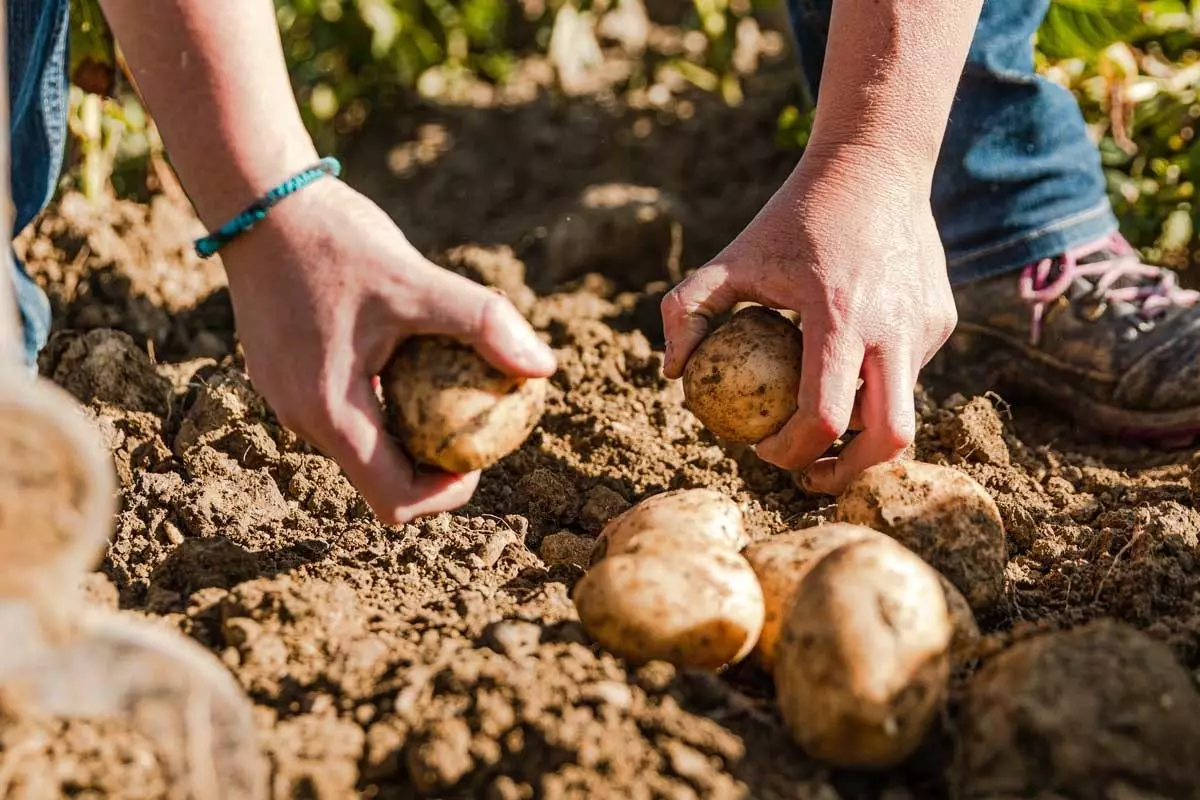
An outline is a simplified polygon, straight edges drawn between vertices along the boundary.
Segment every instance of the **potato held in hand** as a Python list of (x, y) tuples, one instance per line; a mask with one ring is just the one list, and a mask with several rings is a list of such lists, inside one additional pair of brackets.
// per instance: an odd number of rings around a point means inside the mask
[(385, 397), (396, 433), (409, 454), (418, 461), (459, 475), (488, 467), (521, 446), (537, 424), (543, 412), (548, 380), (510, 377), (493, 368), (470, 347), (447, 337), (422, 336), (409, 338), (401, 345), (381, 376)]
[(744, 659), (754, 645), (763, 624), (763, 594), (752, 569), (739, 554), (717, 548), (706, 551), (665, 554), (644, 553), (611, 555), (595, 566), (575, 585), (574, 600), (581, 622), (592, 638), (607, 650), (635, 664), (661, 659), (677, 666), (716, 670)]
[(717, 491), (708, 489), (684, 489), (669, 491), (654, 495), (636, 504), (608, 522), (598, 537), (591, 556), (591, 564), (595, 565), (608, 556), (629, 552), (656, 551), (662, 554), (681, 551), (688, 552), (715, 547), (734, 552), (740, 551), (747, 542), (741, 509), (734, 501)]
[(866, 526), (891, 536), (926, 560), (961, 591), (974, 611), (981, 612), (993, 607), (1003, 596), (1007, 550), (1003, 523), (996, 503), (986, 490), (964, 473), (953, 468), (915, 461), (896, 461), (876, 465), (862, 472), (839, 496), (835, 516), (836, 521)]
[(730, 442), (757, 443), (778, 431), (796, 410), (801, 371), (803, 344), (801, 331), (776, 310), (752, 305), (734, 314), (729, 321), (708, 335), (692, 353), (683, 371), (682, 382), (688, 409), (714, 434)]
[(781, 714), (795, 741), (811, 756), (837, 766), (852, 768), (892, 767), (908, 758), (918, 748), (943, 704), (949, 679), (952, 624), (937, 572), (910, 551), (893, 541), (875, 539), (846, 544), (823, 557), (804, 577), (790, 603), (777, 648), (774, 678)]

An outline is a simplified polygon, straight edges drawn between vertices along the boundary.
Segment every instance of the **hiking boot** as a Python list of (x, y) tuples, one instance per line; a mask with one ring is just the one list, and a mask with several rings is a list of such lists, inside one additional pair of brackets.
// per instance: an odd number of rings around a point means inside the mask
[(1104, 240), (1028, 266), (1019, 272), (955, 288), (959, 321), (949, 351), (983, 356), (992, 378), (1020, 393), (1053, 403), (1078, 423), (1108, 434), (1170, 440), (1200, 436), (1200, 292), (1180, 288), (1174, 272), (1141, 263), (1134, 249), (1118, 234)]
[(90, 423), (74, 398), (49, 381), (17, 373), (0, 364), (0, 601), (22, 599), (38, 604), (73, 590), (77, 581), (98, 562), (107, 544), (115, 510), (115, 475), (108, 452), (96, 427)]

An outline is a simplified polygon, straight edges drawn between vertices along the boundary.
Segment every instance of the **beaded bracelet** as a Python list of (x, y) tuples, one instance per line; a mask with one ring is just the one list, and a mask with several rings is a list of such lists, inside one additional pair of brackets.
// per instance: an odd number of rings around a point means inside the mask
[(288, 179), (254, 202), (238, 215), (215, 232), (195, 241), (195, 250), (202, 259), (209, 258), (224, 246), (249, 230), (266, 217), (268, 210), (289, 195), (293, 194), (322, 177), (329, 175), (337, 178), (341, 173), (341, 164), (336, 158), (327, 157), (320, 160), (318, 164)]

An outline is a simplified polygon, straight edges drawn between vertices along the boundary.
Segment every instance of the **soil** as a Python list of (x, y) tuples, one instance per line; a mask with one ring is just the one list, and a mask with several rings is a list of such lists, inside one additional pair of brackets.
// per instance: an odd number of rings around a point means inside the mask
[[(903, 767), (872, 775), (830, 770), (800, 753), (780, 721), (770, 680), (747, 663), (717, 676), (656, 663), (634, 668), (589, 642), (569, 598), (603, 522), (649, 494), (683, 486), (715, 488), (745, 503), (753, 539), (832, 518), (830, 498), (807, 495), (746, 448), (718, 442), (683, 407), (680, 385), (663, 379), (658, 299), (680, 269), (700, 264), (737, 233), (790, 170), (797, 156), (772, 144), (776, 116), (797, 94), (791, 60), (770, 41), (740, 109), (682, 87), (656, 108), (634, 78), (636, 62), (613, 52), (597, 87), (565, 98), (549, 90), (545, 63), (529, 58), (515, 90), (470, 86), (451, 98), (408, 101), (376, 119), (347, 155), (347, 179), (374, 197), (434, 259), (512, 295), (561, 356), (542, 422), (522, 448), (485, 473), (478, 493), (467, 507), (395, 528), (377, 523), (337, 467), (280, 426), (242, 370), (220, 264), (199, 263), (187, 247), (198, 225), (178, 197), (94, 205), (65, 193), (22, 240), (19, 249), (51, 298), (59, 322), (40, 368), (84, 403), (108, 439), (122, 488), (110, 548), (85, 589), (90, 602), (171, 625), (212, 651), (251, 696), (272, 772), (273, 797), (366, 798), (890, 798), (987, 797), (1198, 797), (1200, 785), (1182, 768), (1159, 774), (1146, 762), (1159, 742), (1200, 742), (1200, 714), (1154, 715), (1148, 702), (1192, 707), (1200, 666), (1200, 513), (1189, 478), (1194, 446), (1168, 450), (1106, 442), (1033, 405), (1011, 404), (974, 375), (933, 369), (920, 390), (918, 458), (958, 467), (986, 487), (1001, 509), (1009, 542), (1004, 598), (981, 622), (980, 670), (957, 678), (950, 708), (920, 752)], [(109, 721), (13, 722), (0, 738), (3, 796), (148, 798), (165, 796), (155, 745)], [(1097, 621), (1110, 620), (1122, 630), (1064, 644), (1063, 669), (1044, 684), (1035, 667), (1053, 660), (1053, 646), (1013, 657), (1016, 647)], [(1023, 771), (1020, 787), (961, 772), (998, 768), (976, 740), (1002, 736), (1004, 769)], [(1000, 691), (1011, 713), (992, 735), (977, 724), (979, 693)], [(1026, 671), (1000, 683), (984, 671), (1008, 656)], [(1021, 721), (1051, 700), (1069, 705), (1076, 697), (1089, 707)], [(679, 31), (657, 26), (653, 47), (668, 49)], [(1039, 750), (1065, 741), (1078, 747), (1055, 761)], [(1087, 700), (1107, 675), (1123, 687)], [(1123, 767), (1105, 772), (1088, 769), (1099, 758)], [(1061, 778), (1092, 773), (1087, 785)]]

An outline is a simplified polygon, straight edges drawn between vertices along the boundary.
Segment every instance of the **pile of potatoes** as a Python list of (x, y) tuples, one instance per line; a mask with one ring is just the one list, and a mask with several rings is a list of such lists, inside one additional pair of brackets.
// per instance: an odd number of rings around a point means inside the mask
[[(748, 659), (773, 677), (781, 715), (796, 742), (810, 756), (845, 768), (880, 768), (902, 762), (918, 749), (942, 708), (954, 669), (969, 661), (980, 634), (973, 611), (987, 608), (999, 598), (992, 590), (954, 581), (930, 564), (928, 554), (954, 553), (960, 559), (980, 554), (976, 563), (954, 570), (989, 587), (996, 582), (988, 567), (1003, 569), (1004, 529), (993, 503), (990, 515), (959, 515), (942, 532), (949, 547), (924, 539), (929, 525), (910, 491), (915, 476), (938, 489), (924, 505), (936, 514), (938, 507), (988, 507), (983, 489), (953, 469), (918, 463), (887, 463), (868, 470), (842, 496), (838, 521), (749, 543), (742, 512), (734, 501), (709, 489), (679, 489), (644, 500), (608, 523), (596, 542), (590, 567), (572, 592), (580, 620), (595, 642), (631, 663), (665, 660), (680, 667), (720, 670)], [(890, 521), (884, 532), (859, 522), (859, 509), (868, 509)]]
[[(909, 491), (913, 474), (944, 490), (932, 495), (956, 508), (982, 505), (983, 489), (951, 468), (919, 463), (888, 463), (870, 469), (842, 495), (847, 508), (838, 521), (749, 542), (741, 509), (730, 498), (709, 489), (675, 490), (653, 496), (612, 519), (598, 537), (588, 570), (572, 593), (582, 624), (596, 643), (633, 664), (663, 659), (680, 667), (719, 670), (748, 659), (773, 676), (782, 718), (797, 744), (811, 756), (841, 767), (875, 768), (895, 765), (915, 753), (943, 707), (953, 670), (969, 660), (980, 635), (969, 596), (994, 601), (992, 593), (953, 581), (929, 563), (919, 546), (934, 554), (942, 552), (911, 531), (923, 532), (927, 525)], [(960, 516), (943, 532), (960, 556), (983, 552), (988, 557), (953, 574), (979, 577), (1004, 548), (1003, 529), (993, 503), (994, 516)], [(855, 521), (859, 506), (881, 512), (891, 523), (885, 532)]]
[[(572, 592), (582, 624), (597, 643), (634, 664), (663, 659), (682, 667), (722, 670), (748, 658), (772, 676), (783, 720), (798, 745), (811, 756), (840, 767), (878, 768), (896, 765), (915, 753), (944, 706), (953, 671), (969, 662), (980, 635), (975, 617), (1001, 600), (1007, 551), (1003, 523), (993, 498), (968, 476), (949, 467), (900, 460), (866, 470), (839, 496), (834, 521), (749, 543), (740, 508), (729, 498), (708, 489), (675, 490), (651, 497), (612, 520), (599, 535), (588, 571)], [(752, 306), (739, 311), (700, 344), (684, 369), (683, 380), (688, 407), (710, 430), (730, 442), (755, 443), (777, 431), (795, 411), (802, 350), (801, 331), (776, 310)]]

